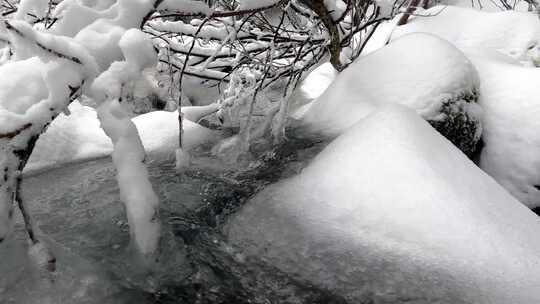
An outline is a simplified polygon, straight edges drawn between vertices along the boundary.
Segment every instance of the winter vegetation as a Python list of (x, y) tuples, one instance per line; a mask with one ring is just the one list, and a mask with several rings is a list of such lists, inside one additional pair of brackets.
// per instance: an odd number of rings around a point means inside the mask
[(540, 303), (540, 240), (535, 236), (540, 229), (540, 122), (540, 5), (534, 0), (92, 0), (1, 0), (0, 15), (0, 303), (472, 303), (523, 304)]

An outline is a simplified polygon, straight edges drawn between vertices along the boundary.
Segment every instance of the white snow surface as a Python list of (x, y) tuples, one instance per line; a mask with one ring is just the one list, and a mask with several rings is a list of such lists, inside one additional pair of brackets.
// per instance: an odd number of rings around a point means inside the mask
[(525, 67), (516, 62), (495, 53), (486, 51), (479, 51), (469, 56), (477, 68), (481, 79), (480, 94), (479, 102), (485, 112), (483, 125), (484, 129), (483, 138), (485, 145), (481, 155), (480, 166), (523, 203), (530, 207), (540, 207), (540, 143), (540, 120), (540, 88), (536, 80), (540, 78), (540, 69), (531, 67)]
[[(321, 96), (313, 102), (310, 108), (302, 118), (304, 122), (317, 130), (332, 134), (341, 132), (379, 107), (386, 104), (400, 104), (405, 105), (415, 110), (426, 119), (436, 119), (443, 102), (467, 93), (471, 94), (476, 88), (478, 81), (475, 69), (463, 53), (447, 42), (433, 35), (420, 33), (405, 36), (369, 55), (358, 60), (337, 76), (335, 80)], [(479, 112), (477, 105), (470, 104), (470, 112)]]
[(291, 116), (296, 119), (302, 117), (311, 105), (310, 103), (324, 93), (324, 92), (334, 80), (338, 74), (337, 70), (335, 70), (331, 63), (325, 62), (311, 71), (302, 81), (296, 90), (293, 91), (291, 97)]
[[(480, 0), (444, 0), (437, 2), (443, 5), (448, 5), (467, 8), (471, 8), (484, 11), (491, 12), (499, 12), (509, 10), (503, 6), (503, 5), (500, 1)], [(525, 12), (529, 10), (529, 5), (526, 1), (522, 0), (505, 1), (511, 6), (512, 10)]]
[(242, 248), (245, 255), (258, 258), (299, 279), (344, 296), (349, 302), (361, 302), (369, 298), (378, 303), (425, 303), (456, 303), (527, 304), (540, 302), (540, 258), (539, 219), (468, 159), (462, 153), (411, 110), (399, 105), (389, 105), (375, 112), (349, 129), (330, 144), (299, 175), (270, 186), (251, 199), (227, 224), (227, 234), (232, 243)]
[(245, 10), (256, 9), (271, 6), (279, 2), (279, 0), (240, 0), (239, 10)]
[[(95, 110), (91, 107), (83, 106), (77, 102), (73, 102), (69, 107), (70, 115), (61, 114), (51, 125), (45, 133), (40, 137), (25, 169), (25, 173), (30, 173), (75, 162), (107, 156), (111, 154), (113, 149), (111, 141), (100, 127)], [(137, 128), (146, 152), (149, 156), (171, 155), (178, 146), (178, 116), (177, 112), (156, 111), (138, 116), (132, 119)], [(220, 139), (220, 134), (188, 120), (184, 120), (183, 124), (184, 130), (183, 140), (184, 148), (189, 150), (204, 142)]]
[(540, 18), (534, 13), (510, 11), (498, 12), (487, 12), (466, 8), (450, 6), (436, 6), (427, 10), (418, 10), (417, 14), (430, 17), (416, 16), (409, 21), (407, 25), (396, 27), (392, 36), (396, 38), (405, 34), (422, 32), (431, 33), (449, 41), (460, 49), (464, 50), (468, 49), (485, 48), (496, 50), (520, 60), (526, 60), (540, 62), (540, 54), (538, 50), (540, 46)]

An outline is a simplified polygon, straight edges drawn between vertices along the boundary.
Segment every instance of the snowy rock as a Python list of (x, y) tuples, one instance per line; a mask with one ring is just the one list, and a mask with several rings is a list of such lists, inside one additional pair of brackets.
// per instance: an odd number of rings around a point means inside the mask
[(540, 302), (540, 256), (540, 240), (537, 236), (540, 226), (538, 218), (477, 167), (412, 111), (401, 106), (386, 106), (350, 128), (322, 151), (301, 174), (268, 187), (251, 199), (227, 224), (226, 232), (231, 243), (241, 250), (247, 259), (256, 259), (317, 287), (341, 295), (350, 303), (498, 303), (528, 304)]
[(486, 48), (499, 51), (516, 59), (540, 64), (540, 20), (535, 13), (510, 11), (498, 12), (486, 12), (465, 8), (449, 6), (437, 6), (417, 13), (423, 15), (429, 15), (429, 17), (416, 17), (411, 19), (407, 25), (397, 27), (392, 36), (396, 38), (408, 33), (419, 32), (431, 33), (449, 41), (462, 50), (481, 48)]
[[(475, 66), (480, 78), (479, 95), (479, 103), (484, 110), (483, 131), (482, 137), (485, 145), (481, 154), (480, 167), (494, 178), (521, 202), (532, 208), (540, 206), (540, 157), (537, 153), (540, 143), (538, 116), (540, 112), (540, 90), (535, 80), (540, 76), (540, 69), (520, 65), (519, 60), (524, 59), (517, 56), (509, 56), (512, 49), (522, 50), (515, 54), (523, 53), (527, 45), (536, 45), (540, 38), (540, 22), (534, 14), (512, 12), (496, 13), (488, 13), (460, 8), (448, 7), (438, 15), (428, 18), (415, 18), (410, 24), (398, 28), (393, 36), (416, 31), (425, 31), (439, 35), (452, 42), (464, 51)], [(528, 52), (535, 52), (535, 47)]]
[(340, 133), (379, 107), (386, 104), (403, 104), (415, 110), (464, 152), (469, 155), (473, 152), (481, 134), (480, 109), (475, 102), (477, 98), (477, 74), (473, 66), (463, 54), (449, 43), (435, 36), (426, 34), (412, 34), (399, 39), (385, 47), (357, 61), (343, 71), (321, 96), (313, 104), (303, 117), (303, 121), (314, 129), (333, 134)]

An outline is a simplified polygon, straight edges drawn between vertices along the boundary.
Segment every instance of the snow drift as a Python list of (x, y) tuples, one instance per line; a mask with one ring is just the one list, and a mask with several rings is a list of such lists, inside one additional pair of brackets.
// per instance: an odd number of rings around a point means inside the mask
[(392, 105), (381, 109), (349, 129), (322, 151), (300, 175), (270, 186), (255, 196), (231, 219), (226, 228), (229, 240), (251, 258), (257, 258), (301, 280), (344, 296), (352, 303), (502, 303), (528, 304), (539, 302), (540, 239), (536, 236), (540, 226), (538, 218), (477, 167), (412, 111), (401, 106)]

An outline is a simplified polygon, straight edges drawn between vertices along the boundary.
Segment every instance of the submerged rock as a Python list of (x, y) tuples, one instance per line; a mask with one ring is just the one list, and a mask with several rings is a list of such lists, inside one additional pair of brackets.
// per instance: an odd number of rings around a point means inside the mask
[(390, 106), (376, 112), (347, 130), (319, 154), (299, 175), (269, 186), (251, 199), (226, 225), (225, 232), (230, 242), (245, 259), (256, 259), (305, 283), (341, 296), (349, 303), (535, 303), (540, 301), (540, 260), (538, 256), (540, 241), (537, 236), (540, 225), (538, 218), (509, 194), (413, 112), (401, 106)]

